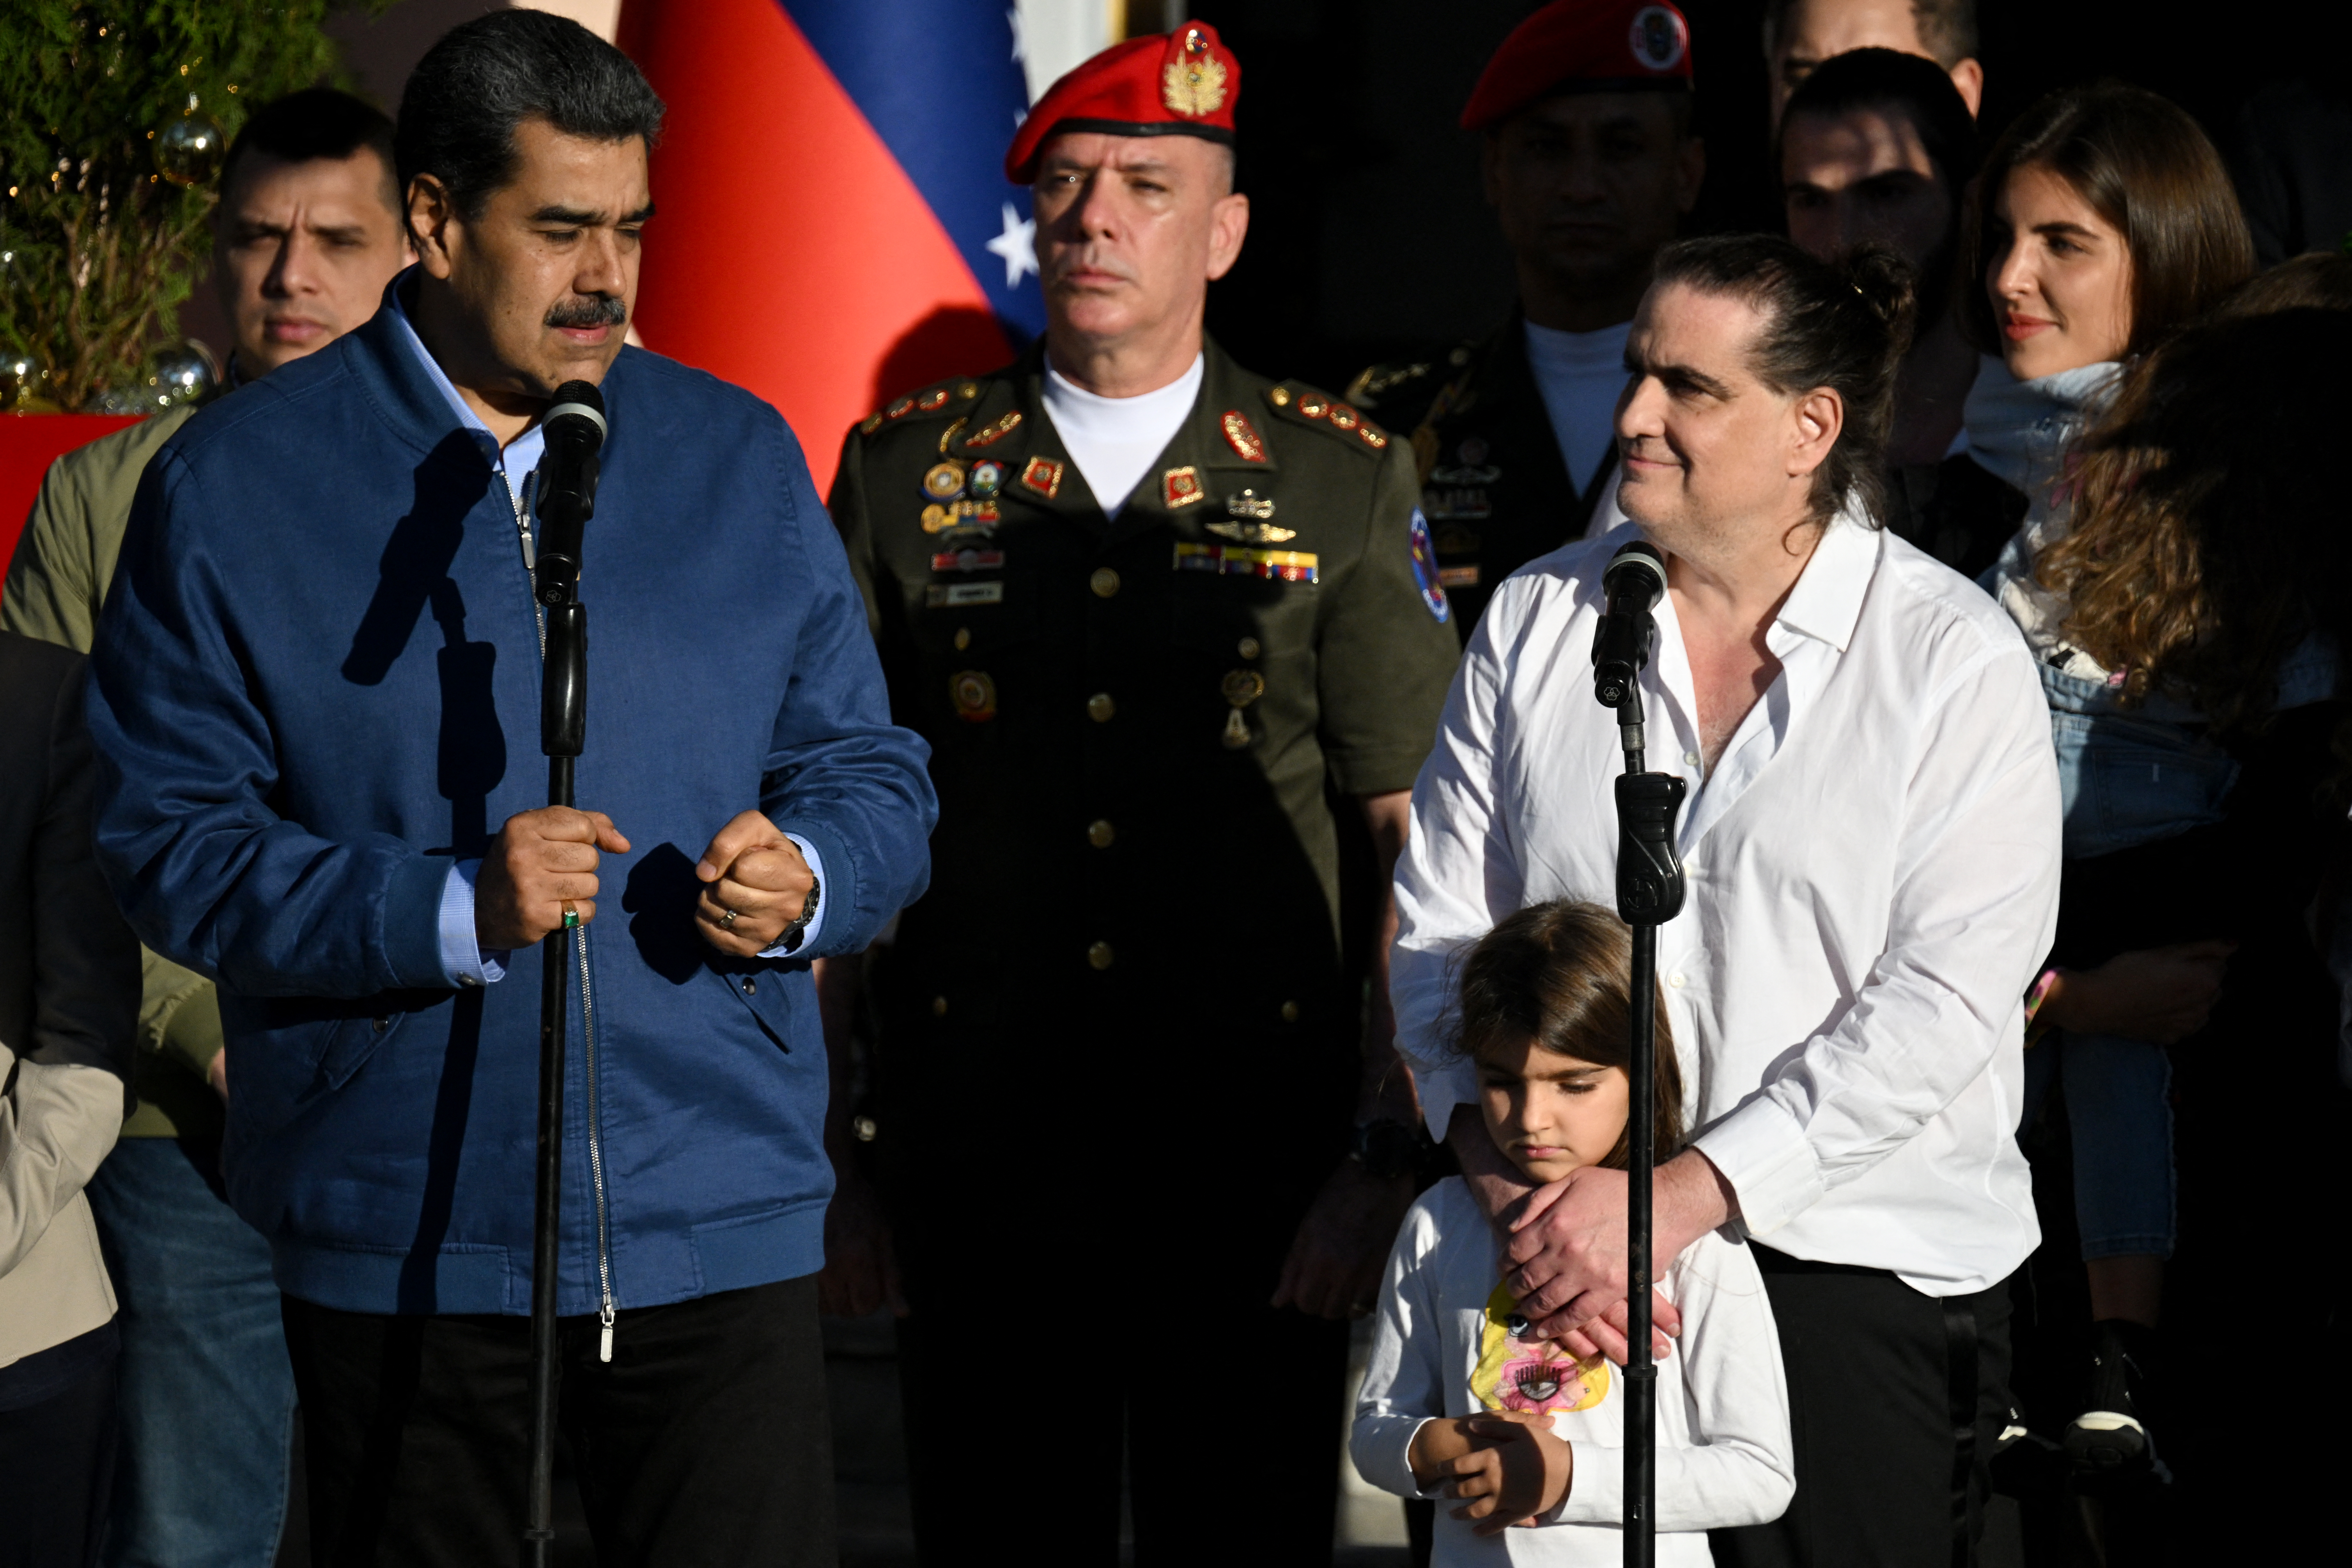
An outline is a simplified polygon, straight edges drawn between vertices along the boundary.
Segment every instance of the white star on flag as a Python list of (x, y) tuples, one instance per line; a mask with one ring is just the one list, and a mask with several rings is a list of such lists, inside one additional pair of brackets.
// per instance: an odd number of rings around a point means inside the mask
[(987, 250), (1003, 259), (1006, 272), (1005, 284), (1006, 289), (1017, 287), (1024, 274), (1037, 272), (1034, 248), (1034, 220), (1022, 218), (1011, 202), (1002, 204), (1003, 232), (984, 245)]

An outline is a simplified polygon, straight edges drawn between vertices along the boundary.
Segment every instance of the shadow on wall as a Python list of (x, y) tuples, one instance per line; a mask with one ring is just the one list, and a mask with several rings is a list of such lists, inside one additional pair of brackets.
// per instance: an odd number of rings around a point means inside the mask
[(1007, 331), (992, 312), (972, 307), (941, 307), (931, 311), (898, 338), (877, 365), (869, 406), (878, 410), (910, 390), (954, 375), (982, 374), (1000, 367), (1016, 355)]

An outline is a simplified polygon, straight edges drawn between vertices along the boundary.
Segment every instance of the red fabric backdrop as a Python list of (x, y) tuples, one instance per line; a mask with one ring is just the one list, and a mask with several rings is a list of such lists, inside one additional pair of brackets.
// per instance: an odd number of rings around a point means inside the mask
[(57, 457), (135, 422), (135, 416), (84, 415), (0, 415), (0, 560), (12, 559), (15, 546), (48, 468)]

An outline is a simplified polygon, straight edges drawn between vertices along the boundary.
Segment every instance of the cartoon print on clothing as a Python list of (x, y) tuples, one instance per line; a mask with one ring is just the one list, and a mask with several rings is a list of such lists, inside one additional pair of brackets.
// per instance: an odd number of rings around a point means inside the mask
[(1488, 1409), (1525, 1411), (1537, 1414), (1581, 1412), (1601, 1404), (1610, 1387), (1610, 1373), (1606, 1361), (1599, 1355), (1578, 1361), (1550, 1341), (1537, 1338), (1507, 1285), (1498, 1282), (1485, 1309), (1479, 1359), (1471, 1377), (1471, 1394)]

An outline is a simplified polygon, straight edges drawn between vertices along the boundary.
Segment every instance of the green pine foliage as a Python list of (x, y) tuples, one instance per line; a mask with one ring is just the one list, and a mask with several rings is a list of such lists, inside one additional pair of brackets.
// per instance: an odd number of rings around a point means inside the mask
[(178, 311), (205, 262), (215, 195), (210, 178), (186, 187), (159, 174), (155, 139), (184, 116), (206, 117), (223, 138), (234, 137), (251, 107), (329, 77), (336, 68), (335, 47), (321, 27), (330, 0), (6, 0), (0, 4), (0, 347), (32, 363), (13, 406), (86, 409), (106, 390), (138, 386), (149, 356), (175, 339)]

